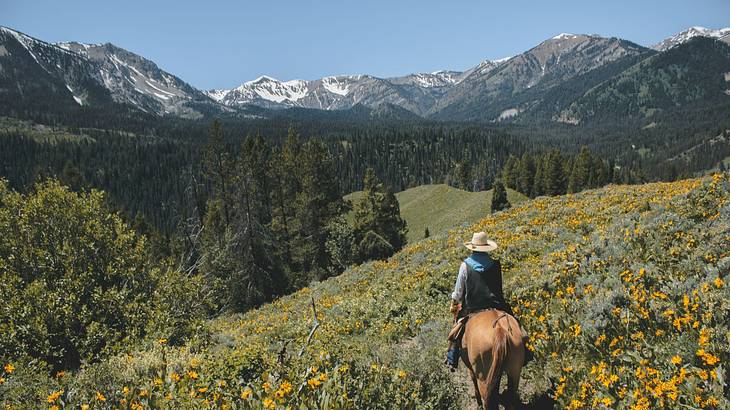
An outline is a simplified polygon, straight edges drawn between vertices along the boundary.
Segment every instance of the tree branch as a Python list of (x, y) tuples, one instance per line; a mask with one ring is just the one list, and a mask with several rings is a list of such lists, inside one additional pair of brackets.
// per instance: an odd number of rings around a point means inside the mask
[(300, 357), (302, 356), (306, 347), (310, 343), (313, 336), (320, 324), (320, 323), (317, 317), (317, 313), (315, 303), (313, 297), (311, 297), (311, 305), (313, 313), (313, 326), (307, 338), (306, 343), (302, 347), (298, 355)]

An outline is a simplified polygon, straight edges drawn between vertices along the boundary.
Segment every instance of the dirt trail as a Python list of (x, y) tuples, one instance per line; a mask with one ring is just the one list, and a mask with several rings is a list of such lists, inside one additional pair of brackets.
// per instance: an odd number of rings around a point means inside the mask
[[(520, 383), (520, 398), (523, 404), (523, 409), (547, 410), (555, 408), (553, 401), (546, 392), (550, 386), (537, 386), (534, 381), (525, 377), (524, 370)], [(465, 393), (461, 404), (462, 408), (466, 410), (481, 410), (477, 405), (473, 384), (464, 366), (461, 362), (459, 368), (452, 376), (452, 380)], [(507, 380), (503, 375), (501, 386), (500, 394), (505, 393)], [(500, 405), (500, 410), (505, 408)]]

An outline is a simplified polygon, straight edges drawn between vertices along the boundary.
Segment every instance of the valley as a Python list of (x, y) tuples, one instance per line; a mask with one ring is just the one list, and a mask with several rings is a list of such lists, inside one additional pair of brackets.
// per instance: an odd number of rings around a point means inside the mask
[[(527, 8), (505, 3), (440, 4), (299, 2), (93, 4), (82, 0), (66, 4), (4, 4), (0, 37), (0, 409), (219, 409), (223, 410), (476, 409), (477, 397), (466, 370), (469, 351), (454, 373), (444, 363), (454, 310), (511, 309), (529, 338), (521, 341), (535, 359), (522, 367), (516, 403), (502, 385), (501, 406), (530, 409), (730, 409), (727, 365), (730, 359), (730, 30), (727, 26), (727, 4), (643, 3), (532, 4)], [(519, 366), (522, 344), (503, 314), (485, 332), (468, 330), (463, 348), (485, 351), (472, 366)], [(458, 268), (469, 255), (480, 262), (465, 273)], [(465, 294), (454, 291), (458, 273)]]

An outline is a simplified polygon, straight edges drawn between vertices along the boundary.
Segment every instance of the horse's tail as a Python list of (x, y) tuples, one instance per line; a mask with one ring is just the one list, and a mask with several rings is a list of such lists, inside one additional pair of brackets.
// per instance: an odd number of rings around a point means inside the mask
[(494, 338), (492, 348), (492, 359), (490, 368), (487, 374), (486, 382), (487, 392), (491, 392), (501, 375), (503, 363), (508, 353), (507, 335), (505, 330), (499, 326), (496, 326), (494, 330)]

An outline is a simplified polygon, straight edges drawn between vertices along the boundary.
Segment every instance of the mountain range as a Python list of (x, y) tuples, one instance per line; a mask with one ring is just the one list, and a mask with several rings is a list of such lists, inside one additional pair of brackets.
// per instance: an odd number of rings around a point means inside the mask
[(543, 121), (577, 124), (625, 115), (641, 120), (691, 104), (726, 104), (730, 97), (730, 28), (714, 30), (694, 26), (651, 47), (645, 47), (620, 38), (566, 33), (555, 36), (516, 56), (494, 61), (486, 60), (464, 71), (441, 71), (386, 78), (364, 75), (327, 76), (319, 79), (282, 81), (263, 76), (232, 89), (201, 91), (172, 74), (161, 69), (152, 61), (111, 44), (49, 43), (0, 26), (0, 114), (17, 115), (30, 111), (70, 111), (87, 109), (139, 111), (152, 115), (197, 118), (209, 115), (279, 115), (274, 111), (294, 107), (319, 110), (350, 110), (361, 107), (383, 111), (383, 107), (399, 108), (425, 118), (437, 120), (508, 122)]

